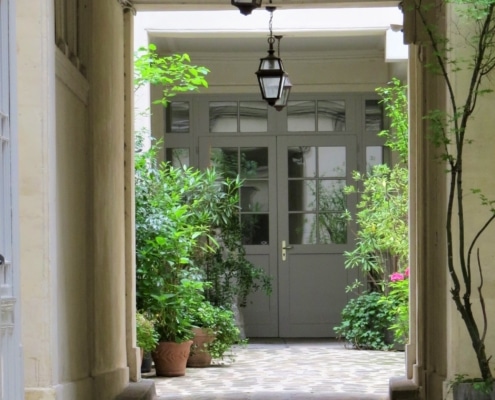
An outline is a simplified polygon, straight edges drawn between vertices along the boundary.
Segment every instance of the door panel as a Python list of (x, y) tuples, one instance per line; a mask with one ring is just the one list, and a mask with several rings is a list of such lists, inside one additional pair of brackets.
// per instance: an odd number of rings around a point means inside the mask
[(282, 241), (287, 243), (286, 257), (279, 256), (279, 336), (284, 337), (334, 337), (333, 327), (340, 323), (340, 314), (348, 299), (344, 288), (357, 277), (355, 272), (344, 268), (343, 252), (350, 249), (351, 237), (344, 214), (346, 209), (353, 211), (355, 207), (355, 198), (343, 194), (343, 187), (352, 182), (352, 171), (356, 169), (356, 139), (350, 135), (302, 135), (300, 136), (278, 136), (277, 141), (278, 226), (279, 252), (282, 256)]
[(203, 137), (199, 138), (199, 160), (201, 168), (213, 165), (221, 171), (227, 170), (226, 175), (233, 177), (238, 174), (245, 180), (240, 195), (242, 225), (247, 228), (244, 237), (247, 259), (273, 277), (273, 290), (272, 295), (268, 297), (263, 293), (255, 293), (248, 298), (248, 305), (243, 311), (246, 335), (251, 336), (278, 337), (278, 329), (277, 238), (276, 217), (277, 213), (276, 172), (276, 141), (274, 137)]

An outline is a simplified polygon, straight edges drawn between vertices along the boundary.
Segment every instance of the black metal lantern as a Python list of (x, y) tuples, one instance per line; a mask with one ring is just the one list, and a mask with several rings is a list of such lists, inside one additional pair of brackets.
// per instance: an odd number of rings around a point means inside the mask
[(273, 45), (276, 37), (280, 41), (281, 36), (274, 37), (272, 31), (273, 13), (277, 7), (269, 6), (265, 9), (270, 12), (270, 17), (269, 28), (270, 34), (268, 40), (269, 45), (268, 56), (264, 58), (260, 59), (260, 64), (257, 72), (256, 73), (261, 92), (263, 99), (267, 101), (269, 105), (274, 106), (277, 100), (279, 100), (282, 95), (285, 79), (287, 75), (284, 70), (281, 58), (276, 56)]
[(273, 44), (275, 40), (272, 35), (268, 39), (269, 47), (268, 56), (264, 58), (260, 59), (260, 63), (258, 71), (256, 73), (263, 99), (267, 101), (272, 107), (281, 96), (286, 74), (283, 68), (282, 60), (274, 55)]
[(286, 73), (284, 76), (284, 81), (280, 98), (274, 103), (273, 107), (278, 111), (280, 111), (287, 105), (292, 85), (289, 78), (289, 75)]
[(243, 15), (249, 15), (255, 9), (260, 7), (261, 6), (262, 0), (231, 0), (231, 4), (237, 7)]

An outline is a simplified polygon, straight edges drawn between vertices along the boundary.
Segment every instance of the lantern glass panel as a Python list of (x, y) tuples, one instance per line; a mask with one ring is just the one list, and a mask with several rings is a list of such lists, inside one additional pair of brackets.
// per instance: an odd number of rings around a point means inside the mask
[(280, 97), (281, 81), (280, 77), (260, 77), (260, 84), (262, 88), (263, 94), (266, 99), (277, 99)]
[(266, 58), (261, 60), (260, 70), (281, 70), (282, 66), (280, 60), (276, 58)]

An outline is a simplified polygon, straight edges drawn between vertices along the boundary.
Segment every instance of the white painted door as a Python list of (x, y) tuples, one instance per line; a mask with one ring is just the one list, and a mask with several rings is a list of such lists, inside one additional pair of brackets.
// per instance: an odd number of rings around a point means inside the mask
[(13, 225), (16, 214), (16, 183), (13, 158), (15, 146), (15, 125), (11, 117), (13, 113), (13, 70), (14, 39), (13, 34), (13, 0), (0, 0), (0, 400), (15, 400), (23, 398), (23, 390), (20, 336), (19, 289), (19, 267), (14, 244), (17, 232)]

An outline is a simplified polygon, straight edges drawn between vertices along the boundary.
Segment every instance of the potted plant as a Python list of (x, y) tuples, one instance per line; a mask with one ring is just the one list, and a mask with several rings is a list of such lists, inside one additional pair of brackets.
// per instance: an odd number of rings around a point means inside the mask
[[(426, 62), (445, 84), (447, 103), (446, 110), (430, 110), (425, 118), (428, 122), (432, 141), (439, 149), (440, 158), (447, 166), (448, 177), (447, 184), (446, 230), (447, 266), (452, 283), (451, 296), (466, 328), (479, 369), (479, 376), (470, 379), (460, 374), (454, 383), (454, 398), (471, 399), (494, 399), (493, 375), (490, 365), (491, 355), (487, 354), (485, 342), (489, 317), (485, 304), (485, 298), (483, 294), (484, 276), (489, 261), (480, 252), (480, 240), (495, 219), (495, 201), (489, 198), (485, 192), (488, 187), (472, 187), (473, 183), (467, 178), (476, 176), (475, 171), (470, 170), (471, 165), (465, 162), (464, 156), (468, 145), (476, 144), (476, 136), (480, 134), (480, 128), (474, 129), (472, 122), (483, 95), (493, 92), (489, 78), (495, 67), (494, 49), (495, 45), (495, 2), (491, 0), (481, 1), (457, 0), (449, 7), (456, 7), (449, 16), (458, 17), (459, 21), (450, 20), (455, 28), (448, 35), (442, 29), (441, 23), (431, 24), (432, 7), (415, 0), (411, 9), (403, 9), (407, 13), (415, 13), (426, 34), (429, 50)], [(476, 227), (472, 225), (480, 215), (480, 208), (469, 207), (469, 191), (479, 197), (479, 202), (486, 212), (486, 219)], [(460, 87), (459, 82), (466, 82), (466, 87)], [(468, 388), (464, 390), (463, 383), (467, 383)]]
[[(246, 343), (241, 338), (239, 329), (236, 323), (234, 314), (232, 310), (212, 305), (209, 301), (204, 300), (198, 307), (190, 311), (190, 318), (192, 322), (196, 327), (196, 335), (193, 339), (193, 344), (187, 365), (193, 367), (204, 367), (210, 365), (212, 358), (217, 359), (223, 359), (233, 345)], [(229, 359), (233, 360), (232, 352)]]
[[(207, 216), (198, 212), (195, 200), (185, 201), (183, 191), (187, 189), (187, 183), (194, 184), (194, 176), (187, 175), (189, 179), (183, 178), (188, 171), (182, 171), (164, 163), (160, 164), (156, 160), (156, 145), (136, 155), (136, 224), (137, 274), (136, 279), (137, 303), (138, 309), (143, 310), (153, 316), (156, 331), (159, 336), (159, 343), (153, 354), (157, 375), (176, 376), (184, 374), (192, 335), (192, 326), (187, 316), (187, 311), (191, 304), (198, 304), (202, 297), (203, 283), (200, 275), (191, 260), (192, 254), (199, 248), (206, 253), (210, 247), (203, 246), (201, 238), (208, 233)], [(182, 357), (171, 357), (162, 364), (162, 357), (170, 353), (170, 348), (177, 348)], [(180, 359), (183, 361), (179, 368), (168, 370), (168, 361)]]
[(136, 334), (137, 344), (141, 351), (141, 372), (149, 372), (151, 369), (151, 353), (156, 347), (159, 338), (157, 333), (154, 327), (154, 322), (142, 312), (136, 312)]

